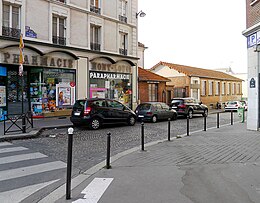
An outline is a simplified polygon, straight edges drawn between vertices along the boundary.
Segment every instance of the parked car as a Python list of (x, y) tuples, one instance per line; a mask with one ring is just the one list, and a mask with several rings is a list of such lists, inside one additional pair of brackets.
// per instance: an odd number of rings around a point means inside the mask
[(177, 112), (169, 107), (166, 103), (158, 102), (146, 102), (138, 105), (135, 111), (135, 112), (137, 116), (138, 120), (143, 121), (150, 121), (154, 123), (158, 121), (156, 120), (165, 120), (171, 118), (171, 120), (176, 120), (177, 118)]
[(188, 116), (191, 119), (193, 116), (193, 114), (202, 114), (203, 116), (207, 116), (208, 114), (208, 107), (200, 102), (193, 98), (173, 98), (171, 101), (170, 107), (175, 110), (177, 111), (178, 115)]
[(248, 108), (247, 101), (243, 100), (241, 101), (240, 101), (245, 110), (246, 112)]
[(237, 108), (242, 108), (243, 106), (243, 104), (239, 101), (228, 101), (225, 107), (225, 111), (236, 111), (239, 109)]
[(86, 99), (77, 100), (74, 105), (72, 111), (70, 119), (74, 126), (86, 125), (90, 128), (95, 130), (99, 128), (104, 124), (126, 123), (131, 126), (135, 125), (136, 119), (136, 115), (131, 109), (119, 102), (115, 100), (96, 98)]

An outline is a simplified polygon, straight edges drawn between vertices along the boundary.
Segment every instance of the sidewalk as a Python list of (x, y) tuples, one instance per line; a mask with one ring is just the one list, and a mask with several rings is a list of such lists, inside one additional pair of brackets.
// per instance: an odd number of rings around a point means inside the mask
[(259, 146), (260, 148), (260, 134), (256, 131), (247, 131), (245, 123), (237, 123), (232, 126), (228, 125), (217, 128), (209, 129), (206, 131), (192, 133), (191, 136), (182, 135), (182, 139), (173, 139), (172, 141), (162, 140), (145, 145), (145, 151), (140, 151), (140, 146), (119, 154), (111, 158), (111, 163), (112, 169), (105, 169), (105, 161), (85, 172), (72, 180), (72, 189), (71, 200), (65, 200), (65, 185), (59, 188), (48, 196), (40, 201), (40, 203), (51, 202), (57, 202), (61, 203), (68, 202), (85, 203), (89, 202), (108, 203), (156, 203), (160, 202), (165, 203), (218, 202), (238, 203), (259, 202), (260, 179), (259, 172), (260, 163), (258, 159), (260, 156)]

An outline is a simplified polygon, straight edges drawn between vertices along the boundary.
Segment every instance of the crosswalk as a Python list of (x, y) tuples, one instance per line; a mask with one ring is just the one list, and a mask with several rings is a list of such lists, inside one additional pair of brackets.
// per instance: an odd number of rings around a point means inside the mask
[[(31, 202), (29, 200), (34, 194), (38, 193), (39, 196), (47, 195), (51, 187), (55, 187), (55, 184), (58, 184), (65, 176), (66, 163), (54, 160), (46, 155), (36, 152), (24, 147), (14, 145), (10, 143), (6, 142), (0, 142), (0, 202), (8, 203), (25, 202)], [(34, 201), (38, 197), (33, 197)]]

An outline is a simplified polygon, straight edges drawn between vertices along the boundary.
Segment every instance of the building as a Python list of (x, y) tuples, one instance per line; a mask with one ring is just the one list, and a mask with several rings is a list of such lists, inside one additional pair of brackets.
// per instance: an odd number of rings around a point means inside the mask
[(247, 38), (247, 46), (248, 54), (247, 58), (248, 64), (248, 102), (247, 125), (247, 129), (252, 130), (259, 130), (260, 122), (259, 100), (260, 98), (259, 86), (260, 82), (259, 79), (260, 67), (260, 16), (259, 12), (260, 8), (260, 0), (246, 0), (246, 30), (243, 31), (243, 35)]
[(165, 83), (169, 88), (166, 93), (166, 100), (168, 104), (171, 98), (182, 97), (192, 97), (203, 102), (211, 108), (216, 108), (217, 103), (223, 104), (228, 101), (233, 100), (241, 100), (242, 96), (242, 80), (240, 79), (225, 73), (217, 71), (199, 68), (181, 65), (164, 62), (160, 62), (150, 69), (150, 70), (155, 73), (167, 78), (172, 81)]
[(170, 87), (166, 87), (166, 82), (169, 82), (170, 80), (166, 78), (156, 74), (148, 70), (139, 67), (138, 72), (139, 101), (139, 103), (146, 102), (155, 101), (162, 102), (166, 102), (166, 96), (167, 88), (169, 88)]
[[(137, 8), (138, 0), (111, 0), (107, 1), (99, 0), (0, 0), (0, 28), (0, 118), (4, 113), (11, 114), (31, 110), (35, 117), (68, 115), (75, 100), (84, 98), (101, 97), (116, 99), (134, 109), (137, 104), (137, 65), (138, 61), (137, 52), (138, 43), (137, 36), (137, 23), (138, 17)], [(23, 52), (24, 57), (23, 76), (19, 76), (19, 34), (23, 34), (24, 47)]]

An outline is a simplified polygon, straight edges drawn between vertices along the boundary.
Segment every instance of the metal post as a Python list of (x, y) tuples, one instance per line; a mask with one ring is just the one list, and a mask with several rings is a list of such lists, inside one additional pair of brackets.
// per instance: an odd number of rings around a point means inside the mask
[(107, 157), (106, 164), (106, 168), (109, 169), (111, 168), (110, 161), (110, 154), (111, 140), (111, 134), (110, 131), (107, 135)]
[(71, 199), (71, 177), (72, 161), (72, 154), (73, 138), (73, 133), (74, 129), (73, 128), (69, 128), (68, 131), (68, 145), (67, 162), (67, 173), (66, 190), (66, 200)]
[(144, 151), (144, 124), (142, 121), (141, 126), (141, 150)]
[(219, 111), (217, 114), (217, 128), (219, 128)]
[(206, 117), (207, 117), (204, 113), (204, 131), (206, 131)]
[(26, 117), (24, 113), (22, 115), (22, 132), (25, 133), (26, 133)]
[(32, 129), (33, 127), (33, 116), (31, 115), (33, 115), (31, 111), (30, 112), (31, 125)]
[(233, 125), (233, 110), (231, 110), (231, 125)]
[(170, 122), (171, 118), (168, 118), (168, 141), (170, 141)]
[(189, 136), (189, 116), (187, 116), (187, 136)]

